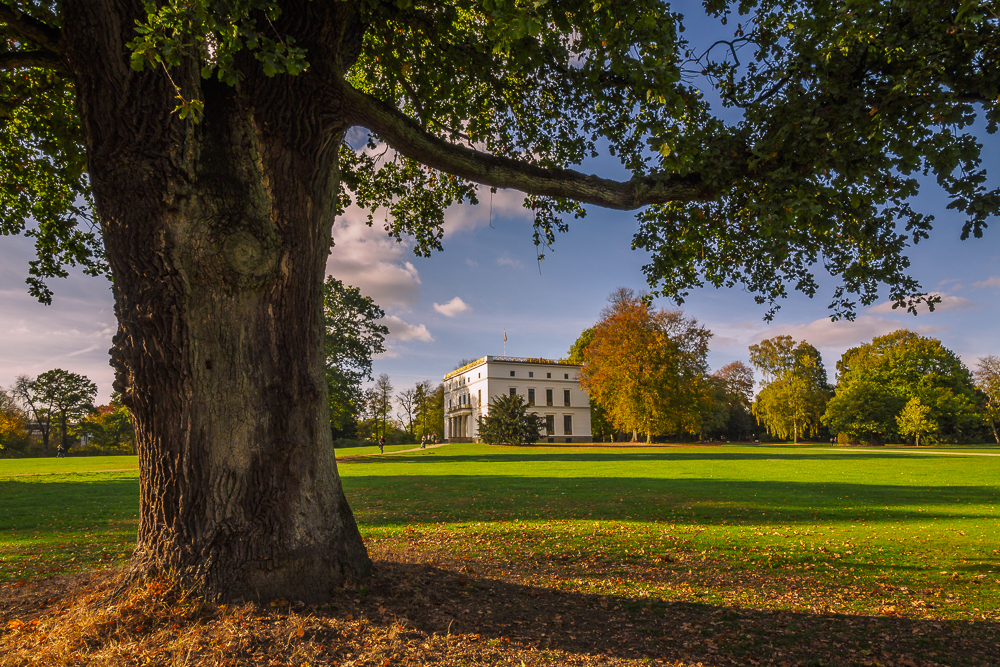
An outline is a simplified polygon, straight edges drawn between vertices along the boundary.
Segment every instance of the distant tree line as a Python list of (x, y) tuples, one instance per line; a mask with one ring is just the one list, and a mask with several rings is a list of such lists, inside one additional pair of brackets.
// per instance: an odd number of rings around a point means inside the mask
[(570, 349), (567, 361), (583, 364), (580, 385), (590, 393), (592, 430), (595, 440), (686, 439), (742, 440), (764, 436), (797, 442), (803, 438), (836, 439), (843, 443), (881, 444), (893, 441), (915, 444), (995, 441), (1000, 444), (996, 425), (1000, 419), (1000, 357), (982, 357), (973, 372), (938, 340), (901, 329), (846, 351), (837, 364), (837, 383), (830, 385), (820, 352), (806, 341), (797, 342), (788, 336), (777, 336), (749, 347), (751, 365), (762, 375), (756, 396), (753, 369), (737, 360), (710, 374), (707, 361), (711, 332), (679, 311), (656, 309), (647, 296), (621, 287), (611, 295), (598, 323), (583, 332)]
[(78, 453), (127, 454), (135, 453), (135, 435), (129, 413), (121, 403), (117, 394), (112, 395), (111, 403), (104, 405), (94, 405), (97, 389), (96, 385), (85, 376), (60, 369), (52, 369), (33, 378), (25, 375), (19, 376), (12, 387), (0, 391), (0, 449), (5, 456), (52, 456), (59, 450)]

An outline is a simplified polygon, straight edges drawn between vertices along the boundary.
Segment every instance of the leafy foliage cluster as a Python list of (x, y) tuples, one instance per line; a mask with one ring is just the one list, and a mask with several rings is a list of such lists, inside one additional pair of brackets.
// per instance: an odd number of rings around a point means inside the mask
[(725, 365), (708, 378), (709, 388), (707, 403), (702, 413), (701, 439), (712, 437), (723, 437), (734, 440), (747, 440), (755, 433), (756, 422), (752, 415), (751, 408), (753, 401), (754, 378), (752, 369), (741, 361), (734, 361)]
[(650, 443), (654, 434), (665, 432), (697, 433), (700, 429), (701, 408), (708, 388), (706, 383), (708, 342), (712, 333), (680, 312), (655, 309), (629, 288), (621, 288), (612, 294), (599, 322), (594, 326), (592, 340), (583, 350), (584, 366), (580, 376), (581, 387), (588, 391), (593, 401), (602, 406), (615, 429), (632, 433), (645, 432)]
[(822, 421), (833, 431), (846, 434), (853, 440), (879, 443), (894, 440), (900, 435), (933, 434), (933, 438), (948, 441), (964, 441), (983, 420), (979, 412), (980, 399), (974, 387), (972, 375), (956, 354), (942, 345), (940, 341), (905, 330), (898, 330), (846, 351), (837, 365), (839, 375), (836, 395), (830, 402)]
[(362, 295), (358, 288), (346, 285), (336, 278), (328, 277), (324, 285), (324, 300), (326, 371), (331, 427), (335, 437), (353, 437), (358, 419), (363, 410), (365, 401), (363, 383), (372, 379), (372, 357), (385, 351), (384, 340), (390, 331), (380, 321), (386, 313), (371, 298)]
[(97, 386), (85, 376), (60, 369), (54, 369), (43, 373), (33, 379), (27, 376), (19, 376), (14, 385), (13, 394), (25, 407), (35, 428), (41, 433), (43, 444), (43, 454), (48, 456), (51, 432), (54, 427), (61, 436), (61, 445), (68, 450), (72, 443), (71, 426), (94, 411), (93, 401), (97, 392)]
[(79, 448), (83, 451), (94, 451), (103, 454), (112, 453), (132, 454), (136, 453), (135, 432), (130, 413), (117, 396), (113, 396), (110, 404), (96, 407), (92, 413), (79, 420), (71, 431), (74, 436), (86, 440), (86, 445)]
[(524, 445), (536, 442), (544, 425), (542, 417), (528, 410), (528, 406), (520, 394), (511, 395), (501, 394), (491, 400), (487, 414), (477, 419), (477, 425), (480, 441), (487, 444), (502, 445)]
[(817, 432), (832, 390), (827, 381), (827, 375), (819, 351), (805, 340), (797, 344), (790, 336), (778, 336), (749, 347), (751, 363), (764, 374), (763, 386), (753, 405), (753, 413), (769, 432), (780, 438), (791, 438), (793, 442)]
[[(328, 33), (343, 39), (339, 53), (296, 42), (292, 3), (279, 0), (173, 0), (147, 4), (130, 46), (132, 67), (162, 71), (178, 90), (180, 116), (197, 120), (203, 103), (198, 82), (182, 79), (189, 70), (239, 86), (252, 62), (267, 76), (296, 75), (314, 69), (319, 60), (384, 115), (364, 113), (367, 132), (341, 147), (342, 207), (353, 202), (368, 210), (370, 225), (384, 208), (384, 228), (398, 240), (410, 236), (418, 256), (441, 248), (443, 211), (456, 202), (478, 202), (477, 185), (521, 188), (535, 217), (535, 242), (544, 247), (590, 204), (642, 209), (633, 243), (653, 255), (645, 271), (656, 293), (682, 300), (693, 287), (743, 285), (773, 312), (790, 287), (814, 295), (817, 266), (840, 281), (830, 304), (834, 317), (851, 317), (885, 285), (898, 306), (933, 300), (908, 273), (907, 247), (927, 237), (935, 220), (912, 207), (923, 174), (933, 176), (964, 218), (962, 235), (980, 237), (1000, 208), (1000, 195), (981, 166), (982, 142), (969, 130), (981, 113), (991, 134), (997, 127), (1000, 74), (997, 69), (1000, 13), (995, 2), (930, 3), (917, 0), (834, 2), (755, 0), (735, 4), (714, 0), (704, 6), (720, 23), (712, 45), (697, 43), (685, 33), (684, 17), (661, 0), (608, 3), (573, 0), (358, 1), (344, 6), (343, 23)], [(45, 278), (65, 275), (68, 264), (98, 275), (106, 269), (95, 225), (73, 83), (58, 40), (65, 20), (61, 3), (36, 0), (0, 4), (0, 30), (6, 39), (0, 57), (0, 170), (12, 184), (0, 199), (0, 227), (4, 234), (26, 232), (35, 236), (38, 256), (30, 265), (30, 290), (43, 301), (52, 299)], [(605, 148), (630, 172), (630, 181), (618, 183), (567, 171)], [(716, 95), (728, 109), (713, 109), (708, 100)]]
[(642, 211), (635, 244), (654, 254), (645, 271), (665, 295), (682, 294), (697, 285), (748, 286), (759, 303), (771, 303), (787, 295), (787, 284), (812, 296), (819, 289), (811, 268), (819, 263), (841, 282), (830, 305), (834, 316), (854, 316), (857, 296), (864, 305), (876, 300), (880, 282), (888, 285), (891, 299), (912, 309), (919, 286), (907, 273), (906, 247), (928, 237), (934, 219), (912, 208), (921, 175), (933, 175), (965, 218), (961, 237), (982, 236), (987, 220), (1000, 210), (1000, 190), (988, 188), (979, 141), (969, 130), (982, 107), (990, 134), (997, 130), (1000, 73), (997, 69), (999, 10), (994, 2), (953, 3), (861, 0), (849, 3), (762, 0), (739, 3), (739, 17), (730, 17), (733, 5), (715, 0), (705, 5), (721, 17), (739, 19), (732, 39), (722, 39), (704, 51), (688, 50), (689, 66), (710, 78), (725, 105), (739, 110), (740, 122), (713, 131), (708, 139), (686, 133), (681, 146), (661, 143), (661, 151), (677, 158), (677, 173), (697, 175), (718, 185), (718, 195), (703, 202), (671, 202)]
[(28, 443), (29, 437), (27, 429), (27, 421), (23, 412), (12, 393), (0, 388), (0, 450), (7, 449), (21, 450)]

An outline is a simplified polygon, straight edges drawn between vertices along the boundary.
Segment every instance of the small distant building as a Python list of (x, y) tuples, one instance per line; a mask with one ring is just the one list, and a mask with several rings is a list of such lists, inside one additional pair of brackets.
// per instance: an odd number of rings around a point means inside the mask
[(478, 442), (478, 419), (488, 414), (490, 401), (496, 396), (505, 394), (522, 396), (532, 412), (541, 416), (544, 426), (538, 440), (544, 442), (575, 443), (592, 441), (589, 396), (579, 385), (580, 365), (544, 359), (498, 356), (486, 356), (450, 372), (444, 377), (445, 399), (444, 438), (450, 442)]

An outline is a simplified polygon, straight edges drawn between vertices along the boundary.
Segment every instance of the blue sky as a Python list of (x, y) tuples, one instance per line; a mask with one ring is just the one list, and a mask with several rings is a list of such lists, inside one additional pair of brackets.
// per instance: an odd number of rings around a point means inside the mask
[[(645, 254), (630, 249), (636, 225), (633, 214), (590, 208), (588, 217), (573, 222), (540, 264), (531, 240), (531, 219), (516, 192), (501, 191), (491, 198), (483, 188), (479, 207), (454, 207), (446, 217), (444, 251), (429, 258), (415, 258), (406, 243), (396, 245), (378, 226), (367, 228), (362, 211), (350, 208), (334, 227), (335, 245), (327, 271), (371, 296), (387, 311), (388, 351), (374, 361), (375, 373), (388, 373), (398, 391), (425, 379), (438, 381), (462, 359), (504, 353), (503, 330), (507, 331), (509, 356), (562, 357), (582, 330), (595, 322), (608, 294), (620, 285), (643, 290)], [(1000, 352), (1000, 221), (994, 220), (983, 239), (959, 240), (962, 219), (948, 209), (940, 191), (930, 182), (918, 199), (916, 209), (938, 216), (933, 236), (911, 250), (912, 273), (928, 292), (938, 292), (944, 300), (935, 312), (912, 316), (892, 310), (884, 302), (860, 311), (856, 322), (830, 322), (826, 309), (833, 282), (824, 280), (825, 291), (812, 300), (796, 294), (786, 300), (772, 323), (763, 322), (764, 308), (742, 289), (693, 291), (682, 308), (686, 315), (695, 317), (715, 334), (709, 360), (713, 369), (737, 359), (748, 361), (748, 345), (784, 333), (819, 347), (833, 380), (835, 362), (846, 349), (901, 327), (939, 338), (971, 367), (979, 357)], [(73, 273), (69, 279), (52, 282), (56, 295), (52, 306), (42, 306), (27, 295), (24, 280), (32, 253), (30, 240), (7, 236), (0, 243), (0, 385), (9, 386), (18, 374), (34, 375), (56, 367), (87, 375), (98, 384), (101, 402), (110, 397), (112, 376), (107, 353), (116, 327), (108, 281)], [(987, 187), (998, 187), (1000, 160), (997, 138), (981, 134), (986, 141), (985, 165), (992, 175)], [(583, 169), (614, 177), (624, 175), (607, 162), (594, 162)], [(670, 301), (658, 300), (659, 306), (672, 307)]]

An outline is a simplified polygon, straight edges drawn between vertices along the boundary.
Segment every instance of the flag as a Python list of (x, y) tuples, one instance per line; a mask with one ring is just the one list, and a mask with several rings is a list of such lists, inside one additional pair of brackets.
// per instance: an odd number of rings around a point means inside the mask
[(504, 330), (504, 342), (507, 342), (507, 337), (505, 329)]

